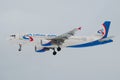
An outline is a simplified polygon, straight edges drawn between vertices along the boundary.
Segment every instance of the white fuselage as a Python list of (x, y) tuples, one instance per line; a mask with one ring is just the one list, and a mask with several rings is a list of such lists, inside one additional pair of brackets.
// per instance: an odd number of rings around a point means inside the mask
[(64, 47), (73, 45), (84, 44), (90, 42), (92, 42), (98, 40), (102, 38), (102, 36), (92, 35), (94, 36), (73, 36), (69, 38), (69, 39), (64, 42), (62, 46)]
[[(73, 45), (77, 45), (80, 44), (78, 45), (83, 44), (95, 41), (100, 39), (103, 37), (100, 35), (95, 35), (91, 36), (72, 36), (68, 38), (70, 39), (65, 40), (63, 44), (59, 46), (61, 47), (65, 47)], [(57, 45), (43, 46), (41, 45), (40, 40), (44, 41), (43, 42), (43, 44), (47, 44), (50, 40), (47, 40), (47, 37), (42, 37), (44, 36), (40, 37), (41, 36), (37, 37), (36, 38), (35, 44), (39, 45), (43, 47), (59, 47)], [(37, 42), (37, 43), (36, 44), (36, 42)]]
[[(18, 44), (26, 44), (37, 45), (43, 47), (59, 47), (57, 45), (43, 46), (40, 41), (44, 42), (43, 43), (43, 44), (47, 44), (50, 40), (47, 39), (52, 38), (56, 37), (54, 36), (56, 35), (31, 35), (29, 36), (33, 37), (34, 40), (32, 42), (28, 40), (30, 39), (25, 39), (22, 37), (26, 34), (17, 34), (16, 38), (12, 38), (12, 41), (16, 42)], [(65, 40), (63, 44), (59, 46), (61, 47), (65, 47), (73, 45), (82, 44), (83, 44), (97, 40), (101, 39), (103, 37), (100, 35), (95, 35), (91, 36), (72, 36), (68, 38), (70, 39)]]

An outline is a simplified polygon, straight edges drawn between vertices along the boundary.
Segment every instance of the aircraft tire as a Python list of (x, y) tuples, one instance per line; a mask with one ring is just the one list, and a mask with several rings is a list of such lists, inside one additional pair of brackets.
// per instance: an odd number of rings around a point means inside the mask
[(58, 46), (57, 51), (61, 51), (61, 48), (59, 47)]
[(21, 49), (18, 49), (18, 51), (21, 51)]
[(58, 53), (55, 51), (54, 50), (53, 55), (56, 55)]

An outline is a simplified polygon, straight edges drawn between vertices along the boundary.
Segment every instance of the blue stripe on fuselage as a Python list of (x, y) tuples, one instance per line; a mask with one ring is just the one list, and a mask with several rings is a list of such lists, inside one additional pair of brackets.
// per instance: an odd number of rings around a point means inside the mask
[(69, 46), (66, 47), (70, 47), (75, 48), (88, 47), (93, 46), (100, 45), (112, 42), (114, 41), (110, 39), (110, 40), (105, 41), (101, 41), (97, 40), (92, 42), (87, 42), (89, 43), (75, 45)]

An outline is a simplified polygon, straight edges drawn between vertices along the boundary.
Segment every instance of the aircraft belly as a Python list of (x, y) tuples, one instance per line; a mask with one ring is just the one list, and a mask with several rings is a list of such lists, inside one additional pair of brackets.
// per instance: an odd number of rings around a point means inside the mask
[(79, 38), (71, 38), (65, 41), (62, 46), (65, 46), (63, 47), (74, 45), (83, 44), (94, 41), (99, 39), (100, 38), (92, 37), (83, 37)]

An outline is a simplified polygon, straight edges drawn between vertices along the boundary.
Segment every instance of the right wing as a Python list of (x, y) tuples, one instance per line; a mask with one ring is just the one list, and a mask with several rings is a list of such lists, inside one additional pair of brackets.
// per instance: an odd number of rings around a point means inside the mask
[(68, 32), (58, 36), (53, 39), (65, 39), (63, 40), (67, 39), (75, 34), (76, 31), (81, 30), (81, 27), (77, 28), (76, 28)]
[(54, 38), (47, 38), (48, 41), (49, 39), (51, 43), (55, 45), (62, 45), (60, 44), (64, 43), (64, 41), (75, 34), (75, 32), (81, 30), (81, 27), (77, 28), (76, 28), (68, 32), (61, 35), (57, 36)]

